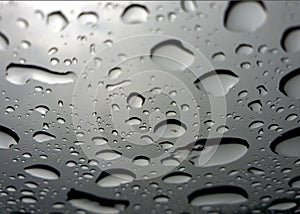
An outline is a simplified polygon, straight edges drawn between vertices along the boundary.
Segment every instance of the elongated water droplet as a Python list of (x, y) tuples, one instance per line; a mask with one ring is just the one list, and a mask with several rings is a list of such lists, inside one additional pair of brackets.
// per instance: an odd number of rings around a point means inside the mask
[(9, 149), (11, 145), (15, 145), (19, 142), (19, 138), (17, 134), (10, 129), (6, 127), (2, 126), (0, 126), (0, 149)]
[(27, 173), (35, 177), (36, 177), (48, 180), (55, 180), (59, 178), (60, 176), (60, 175), (59, 171), (54, 168), (47, 165), (33, 165), (28, 167), (27, 167), (24, 169), (26, 173)]
[(1, 32), (0, 33), (0, 50), (6, 50), (7, 49), (9, 45), (9, 41), (7, 37)]
[(154, 133), (158, 136), (164, 138), (177, 138), (185, 134), (187, 129), (185, 125), (178, 120), (174, 119), (168, 119), (163, 121), (162, 121), (155, 126), (154, 129)]
[(122, 184), (128, 183), (132, 182), (135, 178), (135, 175), (131, 172), (127, 170), (121, 169), (111, 169), (113, 170), (109, 170), (102, 172), (96, 182), (99, 186), (104, 187), (114, 187), (119, 186)]

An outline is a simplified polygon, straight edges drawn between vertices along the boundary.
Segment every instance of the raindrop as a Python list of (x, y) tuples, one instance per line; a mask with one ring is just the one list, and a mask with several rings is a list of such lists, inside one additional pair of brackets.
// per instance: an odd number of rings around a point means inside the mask
[(197, 5), (196, 1), (192, 0), (182, 0), (181, 3), (181, 5), (184, 11), (188, 12), (192, 12), (196, 10), (197, 6)]
[(108, 141), (106, 138), (100, 137), (94, 137), (93, 136), (92, 141), (95, 145), (101, 146), (99, 145), (103, 145), (109, 142)]
[(134, 164), (140, 166), (146, 166), (150, 164), (150, 158), (149, 158), (145, 156), (138, 156), (134, 158), (133, 161)]
[(92, 12), (82, 12), (78, 17), (79, 22), (83, 25), (94, 24), (96, 24), (98, 21), (98, 15), (96, 13)]
[(284, 211), (289, 210), (297, 206), (298, 205), (294, 202), (289, 200), (279, 199), (281, 200), (278, 200), (272, 203), (268, 208), (268, 210), (277, 211)]
[(114, 69), (110, 70), (108, 75), (111, 80), (115, 80), (116, 79), (121, 75), (122, 71), (119, 67), (115, 67), (117, 68), (112, 68)]
[(127, 103), (132, 107), (137, 108), (141, 108), (145, 101), (145, 99), (141, 94), (134, 92), (130, 94), (127, 99)]
[(7, 49), (9, 45), (9, 41), (7, 37), (1, 32), (0, 33), (0, 50), (6, 50)]
[(123, 154), (119, 152), (114, 150), (106, 149), (108, 150), (104, 150), (96, 153), (96, 157), (100, 159), (102, 159), (108, 161), (114, 160), (120, 158), (122, 155)]

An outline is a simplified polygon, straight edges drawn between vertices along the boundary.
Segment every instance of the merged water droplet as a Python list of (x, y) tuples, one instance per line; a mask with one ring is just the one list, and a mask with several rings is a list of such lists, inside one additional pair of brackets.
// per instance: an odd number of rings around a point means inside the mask
[(129, 24), (138, 24), (142, 23), (147, 22), (149, 16), (149, 12), (147, 8), (145, 6), (137, 4), (133, 4), (131, 5), (130, 5), (126, 8), (121, 16), (121, 19), (124, 23)]
[(19, 137), (15, 132), (8, 128), (3, 126), (0, 126), (0, 149), (9, 149), (11, 145), (16, 145), (19, 141), (20, 138)]
[(239, 187), (233, 186), (216, 186), (218, 187), (213, 187), (199, 190), (194, 192), (188, 196), (189, 203), (193, 206), (199, 207), (199, 206), (220, 205), (226, 205), (242, 203), (246, 202), (248, 200), (248, 196), (247, 192), (243, 189)]
[(154, 46), (151, 50), (151, 58), (153, 62), (161, 67), (170, 71), (182, 71), (191, 66), (193, 63), (195, 59), (193, 52), (188, 49), (178, 40), (166, 40)]
[(296, 26), (298, 27), (293, 27), (286, 30), (283, 34), (281, 41), (282, 48), (287, 52), (290, 53), (295, 53), (299, 51), (300, 51), (300, 26)]
[(235, 86), (238, 82), (239, 81), (239, 77), (231, 71), (227, 70), (216, 70), (207, 73), (199, 77), (194, 83), (198, 89), (203, 91), (213, 96), (223, 96), (227, 94), (231, 88)]
[(178, 120), (174, 119), (168, 119), (158, 123), (154, 128), (154, 133), (158, 136), (162, 138), (177, 138), (185, 134), (187, 129), (186, 125), (182, 123)]
[(35, 177), (41, 178), (47, 180), (55, 180), (59, 178), (60, 176), (60, 172), (54, 168), (50, 166), (46, 165), (36, 164), (38, 165), (33, 165), (25, 168), (24, 171), (29, 174)]
[(249, 32), (253, 32), (257, 30), (263, 26), (267, 19), (267, 15), (266, 10), (264, 5), (261, 1), (255, 2), (257, 1), (239, 1), (235, 2), (230, 2), (225, 14), (224, 24), (227, 29), (231, 31), (247, 33)]
[(32, 65), (14, 64), (13, 63), (6, 67), (6, 80), (13, 84), (19, 85), (23, 85), (27, 83), (32, 80), (40, 81), (40, 82), (48, 84), (65, 84), (74, 82), (76, 78), (76, 76), (74, 72), (59, 73), (60, 72), (51, 71), (47, 69), (37, 66)]
[(279, 90), (284, 94), (287, 96), (298, 99), (300, 98), (299, 89), (300, 91), (300, 68), (298, 68), (294, 70), (288, 73), (288, 74), (281, 78), (279, 85)]

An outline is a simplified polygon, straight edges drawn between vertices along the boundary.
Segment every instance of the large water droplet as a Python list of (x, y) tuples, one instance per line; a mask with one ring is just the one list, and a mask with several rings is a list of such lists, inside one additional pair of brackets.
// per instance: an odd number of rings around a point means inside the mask
[(47, 132), (43, 131), (38, 131), (33, 134), (33, 138), (36, 142), (41, 143), (46, 142), (52, 140), (54, 140), (56, 137), (53, 135)]
[(168, 40), (160, 43), (154, 46), (151, 50), (151, 58), (153, 62), (161, 67), (170, 71), (182, 71), (191, 66), (193, 63), (195, 59), (194, 55), (190, 50), (183, 46), (183, 45), (180, 41), (176, 40)]
[(36, 177), (48, 180), (55, 180), (59, 178), (60, 176), (60, 175), (59, 171), (54, 168), (47, 165), (33, 165), (28, 167), (27, 167), (24, 169), (26, 173), (27, 173), (35, 177)]
[(297, 129), (293, 129), (283, 134), (277, 138), (272, 142), (270, 147), (272, 151), (278, 154), (288, 157), (300, 157), (300, 152), (299, 154), (300, 148), (300, 137), (299, 132), (300, 134), (300, 128), (295, 128)]
[(11, 145), (14, 145), (18, 143), (19, 142), (19, 138), (17, 134), (10, 129), (6, 127), (2, 126), (0, 126), (0, 149), (9, 149)]
[(84, 192), (75, 190), (76, 189), (71, 189), (68, 194), (68, 198), (67, 201), (73, 206), (79, 209), (85, 210), (89, 212), (100, 214), (119, 214), (120, 212), (125, 210), (125, 209), (129, 204), (130, 203), (126, 200), (120, 200), (108, 199), (100, 197)]
[(158, 123), (154, 128), (154, 133), (158, 136), (164, 138), (177, 138), (185, 134), (187, 129), (185, 125), (178, 120), (174, 119), (168, 119)]
[(258, 29), (266, 22), (267, 16), (267, 15), (264, 4), (262, 2), (248, 1), (239, 1), (237, 2), (230, 2), (225, 14), (224, 24), (227, 29), (231, 31), (240, 32), (244, 32), (244, 33), (256, 31)]
[(271, 204), (268, 208), (268, 210), (277, 211), (284, 211), (289, 210), (297, 206), (298, 205), (294, 202), (286, 199), (283, 199), (276, 201)]
[(287, 96), (298, 99), (300, 98), (300, 92), (299, 94), (300, 88), (300, 68), (297, 68), (297, 69), (290, 72), (288, 74), (281, 78), (279, 85), (279, 90), (284, 94)]
[(220, 205), (225, 204), (227, 205), (241, 203), (245, 202), (248, 200), (248, 196), (247, 192), (243, 189), (239, 187), (231, 186), (219, 186), (217, 187), (213, 187), (196, 191), (189, 195), (188, 197), (189, 203), (193, 206), (197, 206)]
[(0, 50), (6, 50), (7, 49), (9, 45), (9, 41), (7, 37), (1, 32), (0, 33)]
[(197, 5), (196, 1), (192, 0), (182, 0), (181, 3), (181, 5), (184, 11), (188, 12), (192, 12), (196, 10), (197, 9)]
[(204, 139), (200, 140), (196, 142), (196, 145), (202, 145), (204, 146), (203, 150), (198, 154), (200, 155), (193, 157), (195, 158), (191, 161), (197, 166), (208, 167), (212, 166), (221, 165), (227, 164), (237, 160), (244, 156), (248, 150), (249, 145), (246, 140), (239, 138), (230, 138), (227, 137), (223, 138), (214, 138), (206, 140)]
[(74, 82), (76, 77), (75, 73), (71, 72), (62, 73), (51, 71), (47, 69), (38, 66), (30, 65), (15, 64), (11, 64), (7, 67), (6, 72), (7, 70), (6, 76), (6, 80), (14, 84), (19, 85), (23, 85), (30, 81), (30, 80), (34, 80), (49, 84), (65, 84)]
[(207, 73), (199, 77), (194, 83), (198, 89), (206, 92), (211, 95), (216, 96), (223, 96), (227, 94), (231, 88), (235, 86), (238, 82), (239, 81), (239, 77), (232, 72), (228, 70), (216, 70)]
[(145, 99), (141, 94), (134, 92), (130, 94), (129, 95), (127, 99), (127, 103), (132, 107), (137, 108), (141, 108), (145, 101)]
[(289, 53), (294, 53), (300, 51), (300, 26), (296, 26), (298, 27), (293, 27), (286, 30), (283, 35), (282, 37), (281, 44), (284, 50)]
[(53, 32), (59, 32), (63, 30), (63, 29), (67, 27), (68, 23), (68, 21), (66, 17), (59, 11), (55, 12), (54, 12), (48, 15), (47, 20), (47, 24)]
[(135, 178), (135, 175), (131, 172), (127, 170), (121, 169), (110, 169), (112, 170), (108, 170), (101, 173), (96, 182), (97, 182), (98, 185), (102, 187), (116, 187), (121, 185), (122, 184), (128, 183), (132, 182)]
[(132, 4), (134, 5), (131, 5), (126, 8), (121, 16), (121, 19), (124, 23), (129, 24), (138, 24), (142, 23), (147, 22), (149, 14), (149, 13), (148, 9), (144, 6), (136, 4)]
[(190, 174), (182, 172), (175, 172), (170, 174), (169, 174), (163, 177), (162, 179), (165, 183), (174, 184), (179, 184), (189, 182), (187, 181), (191, 180), (192, 176)]

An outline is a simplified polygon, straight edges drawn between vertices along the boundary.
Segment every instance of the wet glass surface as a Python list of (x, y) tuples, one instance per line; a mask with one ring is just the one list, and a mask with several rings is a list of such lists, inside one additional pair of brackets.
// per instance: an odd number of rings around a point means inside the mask
[(300, 169), (300, 133), (298, 116), (300, 104), (300, 3), (296, 1), (246, 1), (236, 2), (183, 0), (185, 1), (113, 2), (0, 2), (0, 106), (0, 213), (78, 213), (102, 213), (106, 214), (123, 213), (170, 213), (179, 214), (210, 213), (300, 213)]

